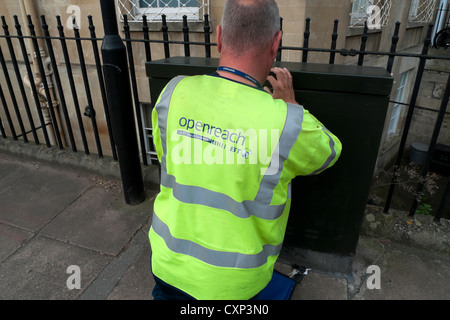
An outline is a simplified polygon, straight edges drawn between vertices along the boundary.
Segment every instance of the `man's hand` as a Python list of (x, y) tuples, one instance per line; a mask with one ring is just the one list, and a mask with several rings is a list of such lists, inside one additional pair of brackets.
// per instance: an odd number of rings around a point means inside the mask
[(267, 80), (273, 88), (273, 92), (272, 93), (268, 87), (263, 88), (270, 94), (271, 94), (274, 99), (281, 99), (287, 103), (298, 104), (298, 103), (295, 99), (295, 95), (293, 87), (293, 82), (291, 73), (285, 68), (282, 69), (277, 67), (270, 70), (276, 76), (270, 75), (268, 76)]

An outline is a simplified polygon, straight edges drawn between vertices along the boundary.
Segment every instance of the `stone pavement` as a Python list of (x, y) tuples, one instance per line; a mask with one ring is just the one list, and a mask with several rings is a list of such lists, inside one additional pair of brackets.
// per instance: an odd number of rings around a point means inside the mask
[[(151, 290), (154, 284), (149, 264), (151, 252), (147, 236), (151, 220), (153, 200), (158, 191), (147, 185), (147, 198), (142, 204), (135, 206), (126, 205), (123, 198), (120, 181), (115, 177), (87, 171), (75, 166), (48, 162), (3, 151), (0, 147), (0, 300), (89, 300), (93, 299), (110, 300), (152, 300)], [(410, 246), (384, 235), (380, 237), (373, 234), (369, 237), (361, 237), (351, 268), (347, 273), (332, 271), (332, 268), (313, 268), (296, 287), (291, 300), (331, 300), (450, 299), (450, 256), (446, 253)], [(370, 288), (370, 284), (378, 285), (367, 268), (373, 264), (379, 267), (380, 289)], [(290, 272), (290, 266), (279, 262), (276, 268), (285, 273)]]

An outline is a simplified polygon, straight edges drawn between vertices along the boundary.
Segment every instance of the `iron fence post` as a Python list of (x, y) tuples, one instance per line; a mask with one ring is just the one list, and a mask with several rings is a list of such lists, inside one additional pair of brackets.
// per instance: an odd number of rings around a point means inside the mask
[(389, 190), (386, 200), (385, 205), (383, 212), (387, 214), (389, 213), (390, 206), (397, 181), (397, 173), (400, 167), (411, 123), (415, 108), (422, 79), (424, 73), (425, 65), (427, 60), (426, 57), (428, 53), (431, 42), (432, 25), (429, 25), (427, 36), (424, 42), (422, 53), (419, 64), (415, 82), (404, 127), (395, 165), (394, 168), (394, 174), (391, 180), (391, 184)]
[[(450, 74), (448, 77), (446, 86), (444, 94), (438, 114), (431, 140), (429, 146), (428, 152), (426, 158), (425, 163), (422, 170), (422, 178), (426, 177), (429, 171), (434, 152), (435, 151), (437, 142), (444, 118), (449, 100), (450, 96)], [(410, 217), (414, 216), (419, 204), (417, 197), (415, 197), (409, 213)], [(420, 194), (424, 187), (424, 182), (420, 182), (416, 190), (416, 194)], [(436, 219), (438, 220), (441, 218), (437, 215)]]
[(105, 35), (101, 48), (106, 89), (114, 138), (116, 145), (122, 181), (124, 195), (126, 203), (132, 205), (141, 203), (145, 197), (141, 165), (139, 157), (139, 153), (133, 109), (133, 103), (127, 63), (126, 49), (124, 44), (118, 33), (118, 29), (115, 8), (115, 2), (108, 0), (100, 0)]

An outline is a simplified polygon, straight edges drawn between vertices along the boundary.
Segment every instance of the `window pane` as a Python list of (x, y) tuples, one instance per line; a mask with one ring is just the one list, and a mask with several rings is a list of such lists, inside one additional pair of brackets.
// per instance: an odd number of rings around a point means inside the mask
[(150, 8), (148, 7), (156, 8), (158, 3), (158, 0), (139, 0), (139, 7), (144, 8)]
[(416, 17), (418, 13), (419, 4), (420, 0), (412, 0), (409, 14), (409, 18), (412, 19)]
[[(122, 17), (125, 13), (128, 17), (129, 21), (137, 21), (142, 20), (142, 16), (145, 15), (150, 22), (155, 21), (161, 21), (161, 15), (166, 15), (167, 21), (182, 21), (184, 15), (187, 15), (188, 20), (195, 21), (201, 21), (203, 16), (209, 13), (209, 0), (117, 0), (118, 8)], [(131, 11), (130, 6), (132, 6)]]
[(199, 0), (191, 0), (181, 1), (183, 0), (179, 1), (183, 4), (185, 4), (185, 6), (190, 7), (197, 7), (199, 6), (198, 1)]
[(169, 8), (190, 7), (199, 7), (198, 0), (139, 0), (139, 7), (144, 8), (163, 8), (167, 7)]
[(165, 7), (176, 8), (180, 7), (179, 1), (177, 0), (159, 0), (160, 4), (158, 5), (161, 7)]
[[(401, 74), (398, 86), (396, 92), (396, 97), (395, 101), (398, 102), (403, 103), (405, 99), (405, 94), (406, 88), (408, 81), (409, 75), (409, 71), (406, 71)], [(391, 134), (396, 133), (399, 120), (401, 112), (401, 105), (397, 104), (393, 107), (392, 115), (391, 113), (391, 118), (388, 131), (388, 134)]]
[(373, 5), (373, 0), (356, 0), (353, 2), (352, 13), (355, 14), (359, 14), (366, 15), (366, 12), (369, 6), (372, 5)]
[(401, 106), (399, 105), (395, 105), (392, 112), (391, 120), (389, 126), (388, 133), (391, 134), (396, 132), (400, 114), (401, 108)]

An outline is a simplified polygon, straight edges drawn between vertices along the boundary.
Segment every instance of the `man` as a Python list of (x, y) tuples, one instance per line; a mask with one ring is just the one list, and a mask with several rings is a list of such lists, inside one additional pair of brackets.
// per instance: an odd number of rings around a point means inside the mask
[[(152, 115), (154, 142), (161, 165), (161, 191), (155, 200), (152, 224), (149, 234), (152, 250), (152, 269), (156, 283), (153, 293), (155, 299), (252, 299), (271, 281), (274, 264), (282, 247), (291, 201), (290, 182), (295, 176), (317, 174), (331, 166), (337, 161), (341, 151), (341, 142), (296, 101), (289, 70), (272, 67), (281, 39), (278, 7), (274, 0), (228, 0), (225, 5), (222, 22), (217, 28), (217, 43), (220, 56), (220, 66), (214, 75), (175, 78), (164, 89), (157, 102)], [(274, 92), (260, 86), (266, 79), (270, 82)]]

